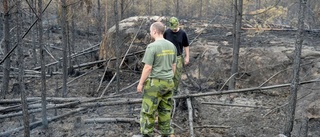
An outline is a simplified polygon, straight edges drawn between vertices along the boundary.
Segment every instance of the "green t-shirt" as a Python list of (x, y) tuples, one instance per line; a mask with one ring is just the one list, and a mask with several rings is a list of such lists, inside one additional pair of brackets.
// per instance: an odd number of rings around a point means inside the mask
[(162, 40), (157, 40), (147, 46), (142, 62), (144, 63), (152, 66), (152, 70), (150, 76), (149, 74), (149, 78), (168, 79), (174, 78), (173, 77), (174, 75), (172, 69), (172, 64), (175, 63), (176, 63), (177, 59), (177, 55), (175, 46), (169, 41), (164, 39)]

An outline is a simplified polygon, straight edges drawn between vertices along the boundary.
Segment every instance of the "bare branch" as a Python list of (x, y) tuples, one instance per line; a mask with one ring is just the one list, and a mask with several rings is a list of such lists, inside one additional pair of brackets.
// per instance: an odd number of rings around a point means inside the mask
[(226, 106), (241, 107), (256, 108), (261, 108), (270, 109), (270, 108), (262, 106), (258, 106), (248, 105), (232, 104), (228, 104), (217, 102), (201, 102), (202, 104), (215, 105)]

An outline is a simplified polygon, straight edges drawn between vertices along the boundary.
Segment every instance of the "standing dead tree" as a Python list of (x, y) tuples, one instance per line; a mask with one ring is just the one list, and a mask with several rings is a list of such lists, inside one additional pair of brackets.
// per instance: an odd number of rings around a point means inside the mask
[(67, 92), (67, 76), (68, 78), (67, 69), (67, 60), (68, 62), (67, 55), (67, 48), (68, 50), (67, 37), (67, 19), (66, 15), (67, 13), (67, 7), (66, 0), (61, 0), (62, 13), (61, 14), (62, 18), (61, 16), (62, 35), (62, 39), (63, 51), (63, 81), (62, 96), (65, 97)]
[(235, 89), (236, 81), (235, 77), (238, 72), (238, 62), (239, 58), (240, 42), (241, 28), (242, 16), (242, 12), (243, 0), (234, 0), (234, 21), (233, 30), (233, 57), (231, 70), (231, 74), (232, 76), (229, 82), (229, 88), (230, 90)]
[(46, 78), (45, 65), (44, 48), (45, 48), (42, 41), (43, 41), (43, 33), (42, 16), (42, 0), (39, 0), (38, 3), (38, 16), (37, 16), (39, 21), (38, 22), (39, 39), (40, 51), (40, 55), (41, 73), (41, 91), (42, 109), (42, 123), (44, 128), (48, 128), (47, 114), (46, 105), (47, 105), (46, 98)]
[[(9, 1), (7, 0), (3, 0), (4, 16), (4, 53), (7, 54), (9, 53), (10, 41), (10, 37), (9, 39), (10, 34), (9, 27), (9, 18), (10, 20), (9, 11)], [(6, 95), (9, 88), (9, 83), (10, 77), (9, 79), (10, 71), (10, 60), (7, 59), (6, 61), (4, 58), (4, 73), (2, 85), (1, 98), (5, 98)], [(2, 64), (1, 62), (0, 64)]]
[(27, 94), (26, 93), (24, 82), (24, 65), (23, 46), (22, 38), (21, 38), (20, 34), (22, 30), (22, 24), (23, 24), (21, 19), (22, 17), (21, 0), (17, 0), (16, 3), (16, 25), (17, 26), (16, 29), (17, 45), (20, 45), (17, 50), (18, 54), (18, 64), (19, 72), (18, 81), (20, 90), (21, 98), (22, 110), (23, 114), (24, 128), (24, 135), (25, 137), (29, 137), (30, 135), (29, 116), (27, 103), (26, 98)]
[[(116, 86), (116, 92), (119, 92), (120, 88), (120, 68), (119, 64), (120, 52), (119, 35), (120, 34), (119, 31), (119, 22), (118, 5), (118, 0), (115, 0), (114, 3), (114, 7), (115, 23), (116, 28), (115, 33), (115, 40), (113, 45), (115, 46), (116, 54), (116, 83), (117, 83)], [(123, 15), (123, 13), (121, 13), (120, 17), (121, 19)], [(123, 8), (122, 7), (124, 6), (121, 6), (121, 12), (122, 12)], [(121, 0), (121, 4), (123, 4), (123, 0)]]
[(293, 78), (290, 86), (290, 90), (289, 105), (287, 116), (286, 124), (285, 125), (284, 134), (287, 136), (291, 136), (291, 133), (293, 128), (295, 113), (296, 104), (297, 100), (297, 91), (299, 84), (299, 76), (301, 60), (301, 53), (303, 40), (304, 34), (304, 15), (306, 7), (306, 4), (307, 0), (300, 0), (299, 16), (298, 25), (298, 29), (296, 37), (295, 47), (294, 58)]

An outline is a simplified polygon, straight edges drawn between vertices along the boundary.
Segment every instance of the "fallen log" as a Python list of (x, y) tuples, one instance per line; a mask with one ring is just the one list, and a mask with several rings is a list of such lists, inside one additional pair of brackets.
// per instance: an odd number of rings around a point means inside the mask
[[(17, 107), (13, 108), (4, 110), (0, 110), (0, 112), (5, 113), (7, 113), (15, 111), (20, 111), (23, 109), (20, 107)], [(29, 110), (33, 111), (31, 110), (36, 109), (42, 108), (42, 104), (40, 103), (36, 104), (28, 105), (28, 110), (31, 111)], [(47, 104), (46, 107), (49, 108), (53, 108), (57, 106), (57, 104)], [(64, 107), (69, 108), (71, 107), (67, 105)], [(60, 106), (60, 108), (65, 108), (62, 106)], [(19, 106), (21, 106), (20, 104)]]
[(194, 126), (194, 128), (232, 128), (229, 126), (225, 126), (211, 125), (204, 125), (202, 126)]
[[(73, 110), (67, 113), (57, 116), (50, 118), (48, 118), (48, 123), (58, 120), (59, 120), (63, 118), (79, 112), (84, 110), (87, 108), (78, 108), (75, 110)], [(24, 127), (22, 126), (11, 130), (0, 133), (0, 136), (8, 136), (13, 135), (13, 134), (18, 132), (24, 129)], [(37, 127), (42, 125), (42, 121), (37, 121), (30, 124), (30, 130), (35, 129)]]
[[(68, 103), (54, 106), (48, 107), (47, 110), (54, 109), (69, 107), (74, 107), (80, 103), (79, 101), (75, 101), (75, 102)], [(20, 112), (7, 114), (5, 115), (0, 115), (0, 119), (9, 118), (18, 116), (22, 116), (24, 114), (21, 111)], [(40, 108), (38, 109), (28, 110), (29, 115), (30, 114), (40, 112), (43, 110)]]
[[(286, 87), (290, 86), (290, 82), (289, 84), (272, 85), (272, 86), (259, 87), (240, 89), (233, 90), (221, 91), (219, 92), (215, 91), (203, 93), (189, 94), (175, 96), (172, 98), (185, 98), (194, 97), (209, 96), (226, 94), (235, 93), (254, 92), (261, 92), (262, 90), (266, 90), (270, 89)], [(141, 103), (142, 99), (127, 99), (123, 101), (106, 102), (102, 102), (88, 103), (84, 104), (83, 102), (79, 105), (82, 107), (97, 107), (108, 106), (117, 105), (132, 104)], [(308, 84), (320, 81), (317, 79), (314, 80), (300, 82), (300, 85), (304, 84)]]
[[(7, 113), (15, 111), (21, 111), (21, 109), (22, 109), (20, 104), (18, 105), (7, 107), (0, 109), (0, 113)], [(69, 108), (76, 107), (69, 104), (73, 104), (71, 101), (71, 103), (57, 104), (47, 104), (47, 108), (56, 109), (57, 107), (62, 108)], [(30, 103), (30, 105), (28, 105), (28, 109), (34, 109), (38, 109), (42, 107), (42, 105), (40, 104), (34, 104), (37, 103), (42, 102), (40, 101), (41, 100)], [(118, 100), (116, 101), (122, 100), (118, 98), (108, 98), (107, 101), (114, 101)], [(13, 114), (12, 115), (12, 116), (8, 114), (10, 116), (8, 117), (16, 116), (20, 116), (20, 112), (19, 113)], [(91, 101), (94, 99), (92, 99), (87, 99), (83, 100), (83, 102), (87, 101)], [(39, 112), (36, 110), (35, 111), (36, 112), (34, 112), (33, 111), (35, 110), (30, 110), (28, 111), (32, 111), (33, 113)], [(80, 102), (80, 100), (74, 100), (74, 102)], [(70, 101), (71, 100), (67, 101), (70, 102)], [(95, 99), (97, 98), (93, 98)], [(0, 116), (1, 118), (1, 114)]]
[(133, 104), (141, 103), (142, 101), (142, 99), (127, 99), (123, 100), (110, 102), (99, 102), (87, 103), (83, 103), (79, 105), (82, 107), (96, 107), (109, 106), (118, 105)]
[[(63, 102), (70, 101), (78, 101), (80, 102), (80, 106), (87, 107), (102, 106), (121, 105), (126, 104), (130, 104), (141, 103), (142, 99), (128, 99), (117, 101), (109, 102), (105, 102), (85, 103), (88, 102), (92, 102), (98, 100), (105, 99), (107, 98), (47, 98), (48, 101), (65, 101)], [(245, 92), (254, 91), (258, 91), (270, 89), (286, 87), (290, 86), (290, 84), (282, 84), (278, 85), (275, 85), (262, 87), (248, 88), (244, 89), (232, 90), (217, 92), (216, 91), (203, 93), (192, 94), (188, 94), (184, 95), (174, 96), (174, 98), (179, 98), (198, 97), (203, 96), (218, 95), (234, 93)], [(11, 103), (20, 103), (20, 99), (15, 99), (11, 100), (3, 99), (5, 100), (0, 100), (0, 104)], [(318, 78), (314, 80), (306, 81), (299, 83), (302, 84), (307, 84), (315, 82), (319, 82)], [(36, 97), (32, 98), (28, 98), (27, 101), (33, 101), (40, 100), (40, 97)], [(133, 92), (129, 94), (133, 94), (136, 92)]]
[[(23, 75), (23, 77), (28, 78), (41, 78), (41, 76), (39, 75), (30, 75), (27, 74)], [(12, 78), (16, 78), (20, 75), (16, 74), (10, 74), (10, 76), (8, 77)], [(46, 77), (52, 77), (50, 75), (46, 75)], [(0, 74), (0, 77), (3, 77), (3, 74)]]
[[(80, 55), (87, 53), (86, 51), (91, 49), (100, 45), (100, 44), (100, 43), (93, 46), (83, 50), (78, 53), (73, 54), (72, 53), (71, 58), (73, 58)], [(45, 67), (50, 67), (48, 66), (54, 65), (60, 62), (58, 61), (63, 59), (61, 58), (60, 58), (56, 60), (59, 60), (45, 65)], [(42, 68), (40, 67), (37, 67), (33, 68), (33, 70), (38, 70)], [(98, 50), (93, 50), (95, 51), (99, 50), (97, 49)], [(82, 53), (83, 52), (85, 53)]]
[[(22, 108), (20, 104), (18, 105), (16, 105), (2, 108), (1, 110), (0, 108), (0, 113), (7, 113), (12, 111), (21, 110)], [(30, 106), (33, 104), (41, 102), (42, 101), (33, 101), (35, 102), (31, 102), (27, 105)]]
[(136, 118), (95, 118), (91, 119), (87, 119), (83, 120), (84, 124), (87, 124), (100, 123), (117, 122), (121, 122), (132, 123), (139, 123), (139, 120)]
[[(101, 63), (108, 61), (109, 60), (98, 60), (98, 61), (83, 63), (78, 65), (74, 65), (73, 67), (74, 69), (84, 67), (91, 66)], [(127, 56), (132, 56), (138, 54), (144, 53), (145, 50), (141, 50), (141, 51), (134, 52), (126, 55)], [(111, 57), (110, 61), (113, 61), (117, 59), (116, 57), (112, 58)], [(121, 58), (123, 58), (122, 56)]]
[[(49, 102), (54, 102), (59, 103), (64, 102), (81, 101), (93, 99), (95, 99), (95, 98), (79, 97), (62, 98), (60, 97), (48, 97), (45, 99)], [(0, 104), (8, 104), (21, 103), (21, 99), (20, 98), (17, 98), (13, 99), (4, 99), (0, 100)], [(41, 100), (41, 97), (31, 97), (27, 98), (28, 103), (29, 102), (32, 102)]]
[(189, 128), (190, 132), (189, 130), (190, 137), (194, 137), (193, 122), (193, 110), (191, 102), (191, 99), (189, 98), (187, 98), (188, 113), (189, 123)]
[(248, 105), (232, 104), (228, 104), (217, 102), (201, 102), (201, 104), (216, 105), (225, 106), (240, 107), (256, 108), (272, 109), (267, 107), (262, 106), (258, 106)]
[[(57, 97), (47, 97), (46, 99), (48, 102), (59, 103), (71, 102), (76, 101), (83, 102), (90, 101), (88, 102), (92, 101), (95, 101), (95, 99), (99, 99), (112, 100), (120, 100), (116, 98), (110, 98), (113, 97), (117, 97), (115, 96), (107, 96), (102, 98), (88, 97), (71, 97), (67, 98)], [(6, 99), (0, 100), (0, 104), (7, 104), (5, 105), (9, 104), (12, 104), (21, 103), (21, 99), (20, 98), (16, 98), (14, 99)], [(41, 99), (41, 97), (30, 97), (28, 98), (27, 99), (28, 102), (40, 101)]]
[[(196, 97), (205, 96), (218, 95), (227, 94), (236, 93), (251, 92), (255, 92), (257, 91), (262, 92), (260, 91), (265, 90), (277, 88), (289, 87), (291, 85), (289, 82), (288, 84), (284, 84), (274, 85), (262, 87), (257, 87), (241, 89), (229, 90), (217, 92), (217, 91), (202, 93), (193, 94), (181, 95), (176, 96), (173, 98), (181, 98)], [(320, 82), (320, 80), (318, 79), (313, 79), (315, 80), (304, 81), (299, 83), (300, 85), (313, 83), (316, 82)]]
[[(21, 103), (21, 98), (18, 98), (14, 99), (2, 99), (0, 100), (0, 104), (12, 104), (15, 103), (13, 104), (17, 103)], [(32, 102), (42, 99), (39, 97), (30, 97), (32, 98), (27, 98), (27, 102)]]

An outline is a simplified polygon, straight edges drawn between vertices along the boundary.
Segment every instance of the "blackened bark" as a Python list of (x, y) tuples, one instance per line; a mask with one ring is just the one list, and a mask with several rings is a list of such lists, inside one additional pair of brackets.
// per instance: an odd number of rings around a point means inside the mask
[(16, 32), (17, 41), (18, 49), (17, 47), (18, 59), (18, 64), (19, 72), (18, 81), (20, 90), (21, 98), (22, 110), (23, 114), (24, 128), (24, 137), (29, 137), (30, 135), (30, 128), (29, 124), (30, 124), (29, 120), (28, 105), (26, 99), (26, 92), (24, 82), (24, 61), (23, 50), (22, 48), (23, 46), (21, 33), (22, 29), (22, 17), (21, 4), (21, 0), (17, 0), (16, 3), (16, 27), (17, 25)]
[(179, 11), (180, 5), (179, 0), (176, 0), (176, 17), (180, 18), (179, 17)]
[(66, 16), (67, 12), (66, 0), (61, 0), (62, 6), (62, 16), (61, 20), (62, 30), (62, 37), (63, 53), (63, 87), (62, 96), (65, 97), (66, 97), (67, 91), (67, 75), (68, 77), (67, 70), (67, 60), (68, 62), (67, 53), (68, 48), (67, 39), (67, 20)]
[(231, 78), (229, 82), (229, 90), (231, 90), (235, 89), (236, 81), (235, 77), (238, 72), (238, 68), (239, 52), (240, 47), (241, 43), (240, 44), (241, 32), (241, 28), (242, 16), (242, 12), (243, 0), (234, 0), (235, 7), (234, 10), (235, 21), (234, 22), (234, 29), (233, 36), (234, 34), (233, 45), (233, 60), (231, 70)]
[(43, 33), (42, 16), (43, 18), (42, 9), (42, 0), (38, 0), (38, 28), (39, 40), (40, 52), (41, 76), (41, 89), (42, 111), (42, 122), (43, 126), (45, 129), (48, 128), (47, 111), (46, 107), (47, 103), (46, 98), (46, 71), (45, 64), (44, 51), (45, 53), (43, 42)]
[[(3, 0), (4, 16), (4, 26), (4, 54), (8, 54), (10, 50), (10, 40), (9, 35), (10, 37), (9, 26), (9, 18), (10, 20), (9, 13), (9, 1), (7, 0)], [(6, 96), (8, 92), (9, 80), (11, 79), (9, 78), (10, 72), (10, 59), (6, 59), (4, 62), (4, 71), (2, 86), (1, 93), (2, 91), (2, 98), (6, 98)]]
[(293, 78), (290, 87), (290, 91), (289, 104), (286, 122), (285, 125), (284, 134), (287, 136), (291, 136), (291, 131), (292, 133), (293, 128), (295, 113), (296, 106), (297, 100), (297, 91), (299, 84), (299, 76), (301, 60), (301, 54), (302, 44), (304, 37), (304, 31), (303, 33), (304, 27), (304, 15), (306, 7), (306, 1), (308, 0), (300, 0), (300, 6), (299, 10), (298, 31), (296, 37), (295, 48), (294, 57)]
[[(35, 68), (37, 65), (37, 61), (38, 63), (36, 48), (37, 48), (36, 43), (36, 34), (37, 34), (35, 29), (33, 27), (31, 31), (32, 36), (30, 37), (32, 37), (32, 41), (33, 49), (32, 48), (33, 60), (34, 61), (33, 64)], [(34, 19), (35, 16), (31, 8), (30, 10), (31, 18), (31, 22), (35, 20)], [(32, 3), (30, 4), (34, 6), (35, 5), (35, 1), (33, 0), (29, 1)]]
[[(117, 86), (116, 91), (119, 92), (120, 88), (120, 76), (119, 72), (120, 73), (119, 69), (121, 68), (119, 66), (120, 62), (119, 64), (120, 58), (119, 60), (120, 55), (119, 46), (120, 46), (118, 41), (119, 37), (119, 22), (118, 7), (118, 3), (117, 1), (119, 0), (115, 0), (114, 3), (114, 9), (115, 19), (116, 29), (114, 45), (116, 52), (116, 74)], [(121, 3), (123, 3), (123, 0), (121, 0)]]
[(98, 12), (97, 10), (98, 14), (97, 12), (97, 19), (98, 21), (97, 26), (98, 24), (97, 28), (99, 39), (102, 40), (102, 35), (103, 29), (102, 22), (101, 9), (101, 5), (100, 0), (97, 0), (97, 4), (98, 8), (97, 7)]

